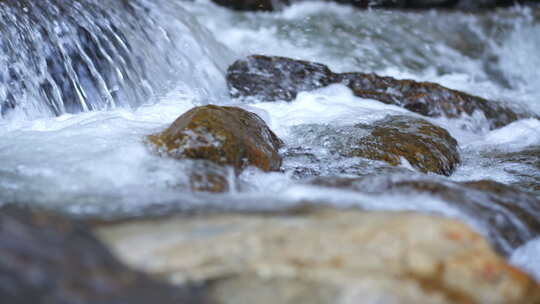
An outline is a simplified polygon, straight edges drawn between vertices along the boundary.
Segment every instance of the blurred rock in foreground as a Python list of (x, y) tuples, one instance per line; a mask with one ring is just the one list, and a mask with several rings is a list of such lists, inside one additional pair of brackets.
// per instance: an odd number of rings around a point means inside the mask
[(187, 288), (175, 287), (154, 281), (144, 274), (131, 270), (118, 261), (100, 241), (96, 239), (85, 225), (59, 216), (41, 212), (33, 212), (16, 207), (1, 207), (0, 212), (0, 303), (20, 304), (137, 304), (158, 303), (162, 304), (205, 303), (197, 288)]
[(99, 228), (98, 233), (128, 264), (151, 273), (164, 276), (177, 283), (192, 282), (206, 282), (206, 296), (215, 303), (252, 303), (311, 304), (383, 303), (540, 303), (540, 286), (534, 280), (509, 265), (493, 251), (485, 240), (458, 221), (420, 214), (320, 210), (286, 215), (265, 215), (247, 214), (209, 215), (129, 222)]

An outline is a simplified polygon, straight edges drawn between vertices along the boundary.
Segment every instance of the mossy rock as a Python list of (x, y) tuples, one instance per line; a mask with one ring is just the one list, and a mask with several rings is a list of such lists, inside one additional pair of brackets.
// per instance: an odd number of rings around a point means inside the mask
[(232, 166), (238, 172), (250, 165), (257, 167), (264, 171), (275, 171), (280, 169), (282, 160), (278, 150), (283, 143), (268, 127), (260, 117), (255, 114), (236, 107), (224, 107), (211, 105), (194, 108), (179, 117), (171, 126), (161, 133), (148, 136), (148, 141), (156, 147), (158, 152), (162, 153), (174, 158), (202, 159), (211, 161), (217, 164)]
[(302, 125), (294, 127), (292, 131), (303, 140), (301, 144), (307, 146), (312, 145), (324, 147), (331, 153), (347, 157), (359, 157), (385, 162), (394, 166), (401, 165), (405, 159), (414, 168), (425, 173), (429, 172), (446, 175), (450, 175), (459, 163), (460, 159), (456, 140), (444, 129), (421, 119), (405, 116), (391, 116), (370, 125), (362, 124), (335, 127), (328, 125)]
[(350, 150), (349, 156), (358, 156), (378, 160), (382, 160), (392, 165), (397, 165), (402, 164), (402, 158), (406, 159), (413, 167), (425, 173), (430, 172), (446, 175), (450, 175), (453, 172), (460, 161), (459, 153), (457, 147), (457, 142), (446, 130), (421, 119), (417, 119), (405, 116), (393, 116), (377, 122), (376, 122), (371, 130), (371, 134), (358, 140), (354, 148)]

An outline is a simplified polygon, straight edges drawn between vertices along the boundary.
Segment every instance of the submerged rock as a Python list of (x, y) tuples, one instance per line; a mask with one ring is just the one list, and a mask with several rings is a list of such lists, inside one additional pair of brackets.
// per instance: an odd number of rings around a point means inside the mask
[(220, 165), (232, 166), (237, 172), (250, 165), (255, 166), (265, 171), (275, 171), (280, 169), (282, 159), (278, 152), (282, 142), (267, 126), (262, 119), (255, 114), (239, 108), (209, 105), (194, 108), (180, 116), (171, 126), (161, 133), (148, 136), (149, 142), (155, 146), (160, 152), (175, 158), (201, 159), (208, 160)]
[(361, 178), (347, 178), (319, 177), (311, 180), (310, 183), (321, 186), (351, 190), (371, 194), (390, 194), (402, 196), (423, 194), (427, 194), (443, 201), (448, 204), (449, 208), (457, 210), (479, 224), (498, 251), (507, 254), (528, 241), (540, 235), (540, 200), (531, 194), (503, 184), (487, 180), (461, 183), (438, 179), (422, 177), (411, 177), (411, 175), (400, 174), (396, 175), (380, 176)]
[(2, 207), (0, 211), (0, 297), (3, 303), (18, 304), (122, 304), (129, 303), (134, 304), (161, 303), (165, 304), (196, 303), (206, 303), (197, 289), (175, 287), (154, 281), (144, 274), (131, 270), (118, 261), (101, 242), (97, 240), (85, 225), (52, 214), (41, 212), (34, 212), (14, 207)]
[(258, 215), (250, 214), (208, 215), (163, 219), (159, 221), (135, 221), (100, 228), (98, 234), (129, 264), (179, 283), (188, 281), (205, 282), (205, 294), (216, 304), (273, 303), (293, 304), (309, 303), (324, 304), (372, 303), (540, 303), (540, 286), (532, 279), (509, 265), (492, 251), (487, 243), (480, 236), (458, 221), (413, 213), (398, 213), (319, 210), (287, 215)]
[(231, 170), (228, 167), (220, 166), (209, 161), (197, 161), (194, 165), (190, 173), (189, 180), (190, 188), (192, 191), (205, 192), (226, 192), (235, 189), (236, 176), (233, 174), (229, 174)]
[(447, 131), (424, 120), (405, 116), (392, 116), (376, 122), (370, 125), (358, 124), (353, 126), (335, 127), (329, 126), (303, 125), (295, 127), (294, 131), (304, 138), (305, 144), (313, 144), (323, 146), (331, 152), (348, 157), (360, 157), (384, 161), (394, 166), (402, 164), (404, 160), (417, 169), (423, 172), (431, 172), (446, 175), (450, 175), (459, 163), (460, 159), (456, 141)]
[(228, 68), (227, 79), (232, 98), (255, 99), (263, 101), (293, 100), (299, 92), (312, 90), (336, 83), (340, 83), (349, 87), (357, 97), (373, 99), (388, 104), (396, 105), (425, 116), (456, 118), (465, 114), (472, 115), (476, 112), (483, 114), (490, 123), (491, 128), (501, 127), (523, 117), (512, 110), (495, 102), (455, 90), (450, 89), (434, 83), (424, 82), (418, 82), (411, 80), (398, 80), (394, 78), (362, 73), (345, 73), (339, 74), (333, 73), (326, 65), (280, 57), (272, 57), (256, 55), (237, 61)]

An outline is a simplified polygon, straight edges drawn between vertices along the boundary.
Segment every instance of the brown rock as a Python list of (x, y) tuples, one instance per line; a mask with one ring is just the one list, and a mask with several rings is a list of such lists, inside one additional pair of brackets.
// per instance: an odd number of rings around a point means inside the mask
[(411, 213), (336, 211), (327, 210), (304, 214), (272, 216), (266, 215), (201, 215), (189, 218), (171, 218), (158, 221), (139, 221), (101, 228), (98, 233), (129, 264), (166, 277), (177, 283), (189, 281), (206, 282), (206, 295), (216, 303), (280, 303), (289, 304), (296, 303), (337, 304), (360, 303), (540, 303), (540, 286), (534, 280), (509, 265), (492, 251), (489, 246), (480, 236), (458, 221)]
[(522, 245), (528, 241), (540, 235), (540, 200), (531, 194), (503, 184), (487, 180), (459, 183), (440, 179), (428, 178), (421, 176), (413, 177), (409, 174), (396, 174), (385, 176), (373, 176), (361, 178), (318, 177), (308, 182), (320, 186), (351, 190), (371, 194), (417, 195), (426, 194), (440, 199), (447, 203), (449, 207), (458, 210), (479, 224), (486, 233), (488, 238), (498, 251), (504, 254), (509, 254), (514, 249)]
[(266, 126), (263, 120), (255, 114), (236, 107), (224, 107), (209, 105), (192, 109), (181, 116), (167, 129), (160, 133), (148, 136), (148, 140), (161, 152), (175, 158), (184, 158), (209, 160), (220, 165), (229, 165), (239, 171), (249, 165), (255, 166), (265, 171), (279, 170), (281, 165), (281, 157), (277, 151), (283, 142)]
[(378, 100), (384, 103), (396, 105), (425, 116), (434, 117), (440, 117), (457, 118), (464, 114), (471, 115), (476, 111), (483, 113), (490, 123), (492, 128), (500, 127), (510, 123), (518, 119), (518, 115), (509, 109), (484, 99), (458, 91), (450, 89), (434, 83), (426, 82), (418, 82), (411, 80), (399, 80), (389, 77), (382, 77), (374, 74), (354, 73), (346, 73), (338, 75), (339, 81), (351, 88), (356, 96)]
[(216, 164), (210, 161), (202, 160), (196, 160), (192, 165), (190, 169), (187, 173), (189, 177), (189, 187), (192, 191), (203, 192), (211, 192), (216, 193), (223, 192), (227, 192), (235, 189), (236, 180), (236, 176), (230, 172), (230, 168)]
[(459, 91), (450, 89), (434, 83), (409, 80), (398, 80), (394, 78), (362, 73), (351, 73), (335, 74), (326, 66), (321, 64), (281, 57), (274, 57), (255, 55), (237, 61), (228, 68), (227, 81), (232, 98), (253, 99), (264, 101), (272, 101), (281, 100), (290, 101), (296, 98), (298, 92), (314, 90), (335, 83), (341, 83), (348, 86), (358, 97), (373, 99), (388, 104), (396, 105), (425, 116), (456, 118), (464, 114), (471, 115), (475, 112), (482, 113), (489, 122), (491, 128), (501, 127), (527, 115), (516, 113), (512, 110), (496, 102), (491, 101)]
[(176, 287), (153, 280), (145, 274), (130, 269), (116, 259), (104, 245), (94, 237), (89, 228), (79, 222), (73, 221), (60, 216), (40, 211), (31, 211), (11, 206), (0, 208), (0, 297), (2, 303), (19, 304), (121, 304), (130, 303), (134, 304), (161, 303), (166, 304), (197, 303), (207, 303), (197, 287)]
[(431, 172), (446, 175), (450, 175), (454, 170), (460, 161), (459, 154), (457, 148), (457, 141), (444, 129), (431, 124), (425, 120), (415, 119), (405, 116), (393, 116), (375, 123), (370, 135), (360, 139), (359, 146), (354, 148), (350, 155), (353, 156), (359, 156), (374, 159), (383, 160), (393, 165), (397, 165), (401, 163), (401, 157), (405, 158), (412, 166), (423, 172)]

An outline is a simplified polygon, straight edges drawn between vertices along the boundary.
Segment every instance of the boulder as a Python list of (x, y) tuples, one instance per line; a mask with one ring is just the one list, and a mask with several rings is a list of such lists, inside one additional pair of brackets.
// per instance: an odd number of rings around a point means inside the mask
[(394, 174), (383, 176), (372, 176), (361, 178), (318, 177), (310, 180), (308, 183), (320, 186), (356, 191), (367, 194), (378, 194), (402, 196), (424, 194), (444, 201), (450, 209), (456, 210), (480, 226), (488, 238), (498, 251), (504, 254), (508, 254), (528, 241), (540, 235), (540, 200), (534, 195), (503, 184), (487, 180), (468, 182), (454, 182), (430, 177), (416, 176), (409, 174)]
[(374, 74), (356, 73), (343, 73), (338, 76), (338, 81), (348, 86), (356, 96), (380, 101), (387, 104), (397, 105), (419, 114), (430, 117), (439, 117), (458, 118), (464, 114), (471, 115), (476, 111), (482, 113), (489, 122), (491, 128), (501, 127), (510, 123), (518, 119), (518, 114), (508, 108), (485, 99), (455, 90), (450, 89), (434, 83), (426, 82), (418, 82), (411, 80), (399, 80), (389, 77), (382, 77)]
[(239, 11), (273, 11), (281, 8), (289, 4), (289, 0), (211, 0), (215, 3), (221, 6), (231, 9)]
[(258, 55), (253, 55), (235, 62), (229, 67), (226, 75), (231, 97), (245, 99), (255, 99), (263, 101), (291, 101), (295, 99), (298, 92), (311, 90), (323, 87), (335, 82), (335, 74), (326, 66), (321, 64), (282, 57), (274, 57)]
[(40, 211), (32, 211), (12, 206), (0, 208), (0, 297), (3, 303), (18, 304), (122, 304), (129, 303), (134, 304), (161, 303), (165, 304), (194, 303), (207, 303), (196, 287), (176, 287), (153, 280), (145, 274), (130, 269), (116, 259), (85, 225), (60, 216)]
[(447, 131), (424, 120), (405, 116), (391, 116), (382, 120), (376, 121), (370, 125), (360, 124), (340, 127), (312, 125), (301, 125), (293, 128), (293, 132), (302, 133), (302, 139), (306, 145), (317, 145), (322, 146), (331, 152), (348, 157), (361, 157), (374, 160), (384, 161), (391, 165), (399, 165), (406, 161), (413, 167), (422, 172), (431, 172), (446, 175), (450, 175), (460, 162), (457, 142)]
[(147, 137), (148, 140), (159, 153), (175, 158), (199, 159), (212, 161), (217, 164), (231, 166), (238, 172), (247, 166), (254, 166), (265, 171), (275, 171), (280, 169), (282, 159), (277, 151), (283, 143), (267, 126), (261, 118), (255, 114), (236, 107), (224, 107), (211, 105), (194, 108), (183, 114), (168, 128), (164, 131)]
[(365, 212), (357, 211), (316, 210), (291, 214), (252, 214), (198, 215), (191, 217), (172, 217), (159, 220), (126, 222), (98, 229), (98, 235), (113, 248), (123, 260), (133, 266), (167, 278), (176, 283), (193, 282), (204, 283), (206, 295), (216, 304), (279, 303), (284, 304), (410, 303), (540, 303), (540, 286), (531, 278), (509, 265), (491, 249), (487, 242), (465, 225), (455, 220), (411, 213)]
[(476, 112), (483, 114), (489, 122), (491, 128), (501, 127), (527, 115), (517, 113), (501, 104), (436, 84), (428, 82), (418, 82), (411, 80), (402, 80), (370, 74), (360, 73), (345, 73), (339, 74), (333, 73), (326, 65), (280, 57), (274, 57), (254, 55), (237, 61), (230, 66), (227, 73), (227, 80), (231, 97), (247, 100), (272, 101), (280, 100), (289, 101), (294, 100), (299, 92), (312, 90), (336, 83), (340, 83), (349, 87), (356, 96), (375, 100), (388, 104), (396, 105), (425, 116), (432, 117), (439, 117), (458, 118), (464, 114), (471, 115)]

